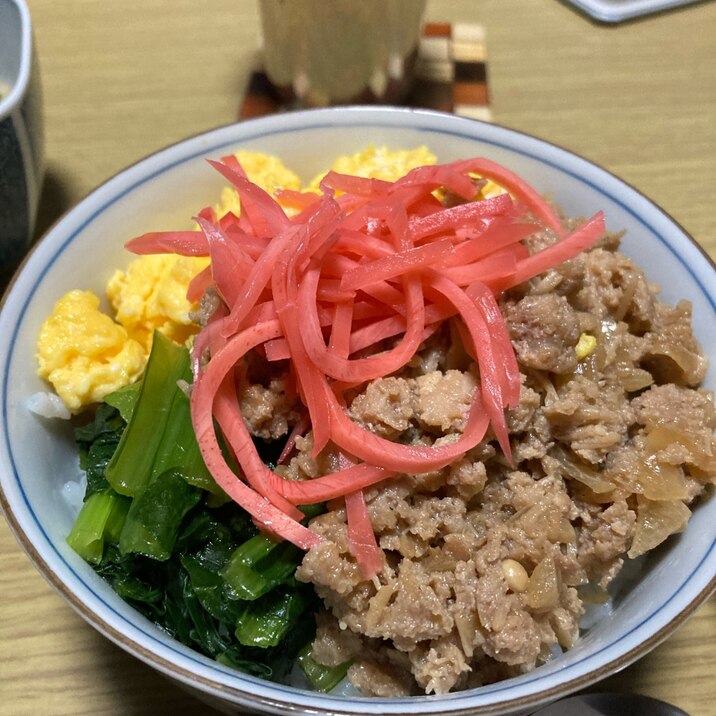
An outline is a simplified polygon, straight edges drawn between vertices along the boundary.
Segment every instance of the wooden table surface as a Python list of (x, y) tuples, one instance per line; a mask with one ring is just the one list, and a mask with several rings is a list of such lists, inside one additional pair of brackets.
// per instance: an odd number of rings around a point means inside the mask
[[(599, 25), (557, 0), (434, 0), (428, 4), (429, 20), (482, 22), (487, 30), (491, 103), (494, 121), (550, 140), (601, 164), (655, 200), (716, 257), (716, 3), (702, 3), (617, 26)], [(44, 86), (47, 173), (38, 228), (39, 232), (96, 186), (122, 168), (169, 143), (235, 119), (257, 43), (258, 17), (253, 0), (29, 0)], [(202, 714), (215, 713), (95, 633), (51, 590), (18, 547), (4, 521), (0, 520), (0, 714), (11, 716)], [(716, 713), (713, 647), (716, 635), (716, 599), (712, 598), (676, 633), (640, 661), (599, 685), (600, 690), (634, 691), (671, 701), (693, 715)]]

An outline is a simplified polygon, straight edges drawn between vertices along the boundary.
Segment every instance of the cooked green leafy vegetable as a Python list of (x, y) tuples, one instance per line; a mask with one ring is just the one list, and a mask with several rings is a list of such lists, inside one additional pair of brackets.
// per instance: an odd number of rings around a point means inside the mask
[(296, 660), (314, 689), (318, 691), (327, 692), (331, 690), (341, 682), (346, 676), (351, 663), (350, 661), (345, 662), (334, 667), (328, 667), (317, 663), (312, 656), (312, 649), (311, 644), (307, 644), (298, 654)]
[(123, 387), (106, 396), (105, 403), (117, 409), (121, 417), (125, 423), (129, 422), (133, 413), (136, 404), (143, 385), (142, 380)]
[[(179, 641), (227, 665), (267, 679), (281, 679), (291, 670), (300, 652), (308, 648), (316, 632), (313, 614), (320, 605), (311, 585), (298, 583), (293, 575), (303, 553), (294, 546), (259, 533), (249, 515), (223, 495), (204, 466), (192, 427), (188, 399), (177, 383), (190, 378), (188, 352), (157, 334), (142, 383), (113, 393), (97, 409), (93, 421), (75, 430), (82, 465), (88, 479), (85, 501), (67, 541), (111, 585), (118, 595)], [(303, 507), (307, 520), (324, 510), (322, 504)], [(315, 673), (335, 671), (313, 664)]]
[(280, 587), (271, 591), (264, 599), (247, 602), (239, 619), (235, 633), (240, 643), (245, 646), (266, 647), (276, 647), (309, 606), (311, 596), (308, 590), (292, 587)]
[(203, 462), (191, 423), (188, 397), (178, 388), (178, 381), (188, 381), (191, 377), (188, 351), (157, 332), (154, 337), (150, 356), (130, 418), (116, 451), (106, 469), (107, 480), (118, 493), (133, 496), (139, 494), (154, 477), (173, 467), (181, 467), (187, 476), (207, 487), (215, 484)]
[(109, 483), (105, 476), (105, 470), (116, 450), (120, 440), (125, 424), (118, 412), (108, 405), (103, 404), (98, 407), (94, 421), (84, 427), (80, 427), (75, 430), (75, 438), (78, 445), (80, 461), (80, 467), (86, 472), (87, 480), (87, 490), (85, 496), (86, 501), (94, 494), (103, 492), (109, 488)]
[(187, 483), (178, 469), (173, 468), (159, 474), (148, 484), (144, 490), (132, 500), (119, 540), (119, 547), (122, 554), (134, 553), (143, 554), (162, 561), (170, 558), (184, 516), (198, 503), (200, 497), (199, 491)]
[(80, 512), (67, 539), (68, 543), (82, 558), (91, 563), (97, 564), (102, 561), (106, 541), (110, 543), (115, 542), (119, 539), (129, 506), (129, 500), (110, 490), (103, 492), (94, 492), (86, 499)]

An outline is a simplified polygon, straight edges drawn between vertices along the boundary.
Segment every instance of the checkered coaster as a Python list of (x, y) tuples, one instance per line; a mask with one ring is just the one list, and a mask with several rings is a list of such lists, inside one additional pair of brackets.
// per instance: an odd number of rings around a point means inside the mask
[[(414, 86), (403, 105), (439, 110), (486, 121), (490, 121), (485, 32), (483, 25), (466, 23), (428, 23), (424, 25), (418, 49)], [(251, 74), (239, 112), (239, 119), (253, 118), (287, 110), (276, 89), (260, 66)]]

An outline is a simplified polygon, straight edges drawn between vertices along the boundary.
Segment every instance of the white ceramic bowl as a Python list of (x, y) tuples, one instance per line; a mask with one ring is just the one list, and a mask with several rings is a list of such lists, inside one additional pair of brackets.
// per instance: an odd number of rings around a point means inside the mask
[[(336, 155), (356, 151), (370, 143), (398, 148), (427, 144), (442, 161), (483, 154), (511, 167), (574, 215), (605, 211), (609, 228), (628, 230), (623, 249), (643, 267), (651, 280), (661, 283), (666, 301), (688, 298), (694, 305), (694, 329), (708, 355), (716, 356), (716, 276), (713, 264), (674, 221), (642, 195), (612, 175), (581, 158), (543, 141), (497, 126), (430, 112), (376, 108), (343, 108), (280, 115), (221, 128), (164, 149), (114, 177), (79, 204), (50, 230), (15, 277), (0, 316), (0, 367), (0, 469), (2, 505), (12, 528), (40, 571), (87, 621), (123, 648), (228, 711), (246, 709), (276, 713), (349, 714), (500, 714), (523, 712), (603, 678), (638, 658), (671, 633), (714, 590), (716, 566), (716, 501), (712, 499), (697, 507), (687, 531), (648, 559), (641, 579), (616, 600), (613, 616), (593, 626), (571, 651), (528, 674), (495, 685), (439, 697), (351, 699), (311, 693), (263, 681), (228, 669), (175, 642), (124, 603), (64, 542), (74, 516), (60, 496), (60, 486), (76, 472), (76, 458), (66, 425), (40, 420), (24, 407), (28, 396), (44, 387), (35, 374), (34, 361), (36, 333), (58, 297), (71, 288), (93, 288), (101, 293), (111, 270), (128, 262), (122, 242), (141, 232), (182, 227), (197, 209), (213, 201), (224, 182), (203, 160), (240, 147), (277, 154), (309, 180)], [(716, 389), (716, 367), (710, 369), (706, 386)]]

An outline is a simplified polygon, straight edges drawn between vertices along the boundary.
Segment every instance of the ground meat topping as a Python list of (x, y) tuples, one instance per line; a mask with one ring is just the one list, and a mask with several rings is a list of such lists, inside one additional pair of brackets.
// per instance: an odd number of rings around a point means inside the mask
[(276, 378), (271, 380), (267, 387), (257, 384), (248, 385), (245, 390), (241, 391), (239, 396), (241, 412), (250, 433), (256, 437), (266, 440), (274, 440), (286, 435), (289, 430), (289, 425), (295, 422), (296, 418), (294, 407), (294, 401), (287, 396), (285, 378)]
[(552, 293), (541, 295), (529, 295), (514, 303), (508, 303), (505, 307), (505, 316), (513, 346), (519, 362), (528, 368), (557, 373), (567, 373), (576, 369), (577, 359), (574, 349), (580, 336), (578, 319), (574, 310), (563, 296)]
[(414, 408), (413, 389), (410, 382), (402, 378), (390, 377), (371, 382), (363, 393), (354, 400), (351, 406), (351, 415), (358, 424), (383, 437), (392, 438), (407, 430), (414, 415)]
[(418, 428), (429, 431), (436, 430), (441, 433), (462, 431), (476, 382), (472, 373), (455, 370), (442, 371), (434, 370), (415, 378), (387, 377), (370, 382), (365, 390), (353, 400), (350, 410), (351, 416), (361, 426), (383, 437), (394, 438), (412, 428)]
[[(716, 476), (716, 412), (711, 394), (692, 388), (703, 378), (706, 361), (691, 331), (689, 305), (665, 306), (635, 264), (617, 252), (618, 236), (610, 235), (591, 251), (510, 292), (503, 299), (502, 307), (521, 373), (520, 402), (506, 414), (513, 458), (510, 464), (497, 447), (491, 432), (459, 461), (431, 473), (398, 476), (364, 492), (370, 519), (386, 566), (372, 581), (364, 580), (349, 549), (345, 510), (337, 504), (310, 524), (327, 541), (307, 552), (295, 577), (313, 583), (323, 603), (313, 657), (330, 666), (350, 659), (349, 679), (363, 694), (385, 696), (438, 693), (485, 684), (530, 670), (576, 642), (586, 594), (601, 598), (628, 558), (643, 553), (685, 525), (689, 505)], [(463, 429), (472, 394), (481, 379), (452, 329), (432, 335), (404, 371), (357, 387), (348, 409), (356, 423), (381, 436), (408, 445), (432, 445), (455, 440)], [(313, 457), (311, 435), (297, 441), (298, 452), (282, 471), (294, 479), (309, 479), (329, 471), (330, 456)], [(555, 241), (549, 230), (527, 240), (532, 249)], [(590, 336), (586, 353), (575, 349), (584, 334)]]
[(622, 444), (627, 436), (629, 426), (634, 422), (634, 413), (622, 388), (616, 385), (600, 384), (583, 376), (577, 375), (557, 391), (556, 398), (545, 407), (544, 413), (550, 424), (553, 435), (562, 442), (568, 444), (573, 451), (582, 458), (593, 463), (599, 463), (609, 451)]
[(465, 373), (455, 370), (450, 370), (443, 374), (437, 370), (415, 379), (415, 414), (420, 424), (428, 429), (433, 428), (439, 428), (442, 432), (462, 431), (476, 382), (474, 376), (470, 373)]

